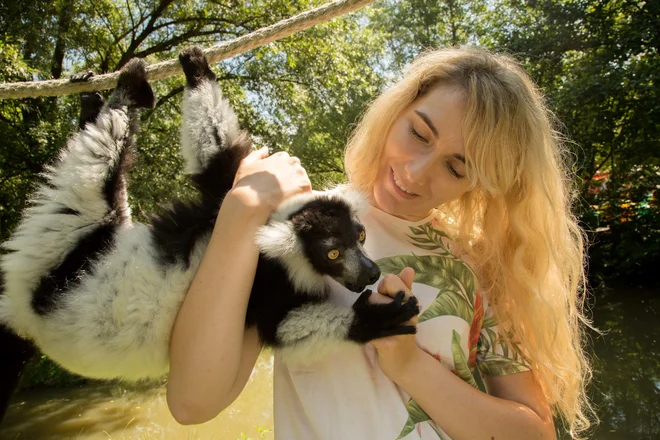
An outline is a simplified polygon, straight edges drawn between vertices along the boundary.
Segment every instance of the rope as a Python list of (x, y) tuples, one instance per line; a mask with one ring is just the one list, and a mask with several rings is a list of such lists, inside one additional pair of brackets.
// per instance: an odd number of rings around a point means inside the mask
[[(338, 16), (346, 14), (373, 2), (375, 0), (337, 0), (308, 11), (301, 13), (272, 25), (258, 30), (235, 39), (212, 46), (204, 51), (209, 63), (215, 63), (282, 38)], [(119, 72), (114, 72), (91, 77), (88, 81), (71, 83), (68, 79), (38, 81), (34, 82), (0, 83), (0, 99), (11, 99), (44, 96), (54, 96), (115, 88)], [(147, 76), (149, 80), (159, 80), (176, 75), (183, 72), (177, 58), (147, 66)]]

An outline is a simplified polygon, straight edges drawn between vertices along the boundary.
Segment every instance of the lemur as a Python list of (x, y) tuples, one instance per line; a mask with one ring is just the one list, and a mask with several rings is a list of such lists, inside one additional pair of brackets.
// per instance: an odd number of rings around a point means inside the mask
[[(117, 86), (106, 104), (97, 96), (89, 100), (91, 110), (81, 112), (80, 130), (71, 137), (53, 166), (49, 166), (19, 225), (4, 246), (7, 252), (0, 260), (0, 321), (2, 349), (10, 358), (3, 365), (3, 379), (15, 381), (32, 352), (31, 343), (64, 368), (87, 377), (137, 379), (163, 376), (168, 371), (169, 337), (179, 307), (204, 254), (220, 206), (233, 181), (241, 161), (253, 147), (247, 133), (239, 128), (237, 116), (226, 102), (200, 47), (185, 48), (178, 57), (187, 78), (182, 105), (181, 151), (199, 197), (191, 201), (175, 200), (172, 206), (146, 224), (133, 222), (127, 200), (127, 172), (137, 128), (138, 108), (153, 107), (155, 98), (146, 77), (146, 62), (134, 58), (120, 71)], [(405, 323), (419, 311), (415, 298), (404, 301), (403, 291), (389, 304), (370, 304), (367, 286), (377, 281), (381, 271), (364, 253), (365, 230), (358, 218), (364, 199), (358, 192), (345, 188), (294, 196), (280, 205), (256, 235), (260, 254), (246, 315), (246, 327), (256, 326), (262, 343), (281, 351), (287, 359), (309, 359), (341, 340), (362, 343), (385, 336), (415, 333), (415, 327)], [(339, 306), (329, 300), (330, 277), (360, 295), (351, 308)]]

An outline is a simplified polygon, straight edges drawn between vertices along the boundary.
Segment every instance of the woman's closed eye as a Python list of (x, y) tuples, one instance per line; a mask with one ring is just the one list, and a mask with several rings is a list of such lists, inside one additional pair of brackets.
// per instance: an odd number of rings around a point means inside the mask
[(447, 167), (450, 173), (457, 179), (463, 179), (465, 176), (459, 173), (451, 162), (447, 162)]
[(412, 124), (409, 126), (409, 130), (413, 137), (420, 141), (424, 143), (428, 143), (428, 140), (416, 130)]

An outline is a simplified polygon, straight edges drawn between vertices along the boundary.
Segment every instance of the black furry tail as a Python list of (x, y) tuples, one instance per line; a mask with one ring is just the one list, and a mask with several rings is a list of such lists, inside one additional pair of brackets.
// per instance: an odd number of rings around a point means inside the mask
[(0, 373), (2, 378), (0, 381), (0, 423), (4, 417), (10, 401), (15, 391), (19, 384), (26, 366), (35, 353), (36, 349), (31, 343), (19, 337), (6, 327), (0, 324)]

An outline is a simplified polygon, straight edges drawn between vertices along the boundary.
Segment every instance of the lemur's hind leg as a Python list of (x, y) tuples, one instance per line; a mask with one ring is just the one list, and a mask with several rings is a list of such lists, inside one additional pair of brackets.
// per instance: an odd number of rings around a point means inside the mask
[(187, 267), (190, 263), (190, 257), (196, 243), (212, 230), (220, 205), (227, 192), (231, 189), (235, 175), (241, 160), (250, 152), (251, 144), (247, 133), (239, 129), (237, 117), (226, 101), (222, 99), (222, 94), (217, 84), (215, 74), (211, 71), (200, 47), (188, 47), (178, 55), (186, 77), (183, 101), (183, 119), (181, 131), (181, 151), (186, 163), (186, 172), (190, 174), (194, 184), (201, 193), (201, 198), (193, 203), (176, 202), (168, 209), (152, 220), (152, 231), (162, 264), (175, 264), (182, 263)]
[(190, 173), (197, 187), (205, 196), (215, 199), (222, 198), (231, 187), (240, 162), (250, 151), (252, 145), (248, 135), (239, 128), (238, 119), (228, 102), (224, 100), (215, 75), (210, 68), (201, 48), (195, 46), (184, 49), (178, 56), (186, 77), (186, 85), (183, 99), (182, 154), (186, 162), (186, 172)]
[[(104, 100), (100, 92), (96, 91), (97, 92), (84, 92), (80, 94), (80, 99), (81, 109), (79, 117), (79, 129), (82, 130), (88, 122), (94, 124), (104, 104)], [(94, 74), (94, 72), (90, 70), (86, 70), (75, 74), (70, 77), (70, 82), (83, 82), (89, 80)]]
[(57, 298), (77, 284), (81, 274), (89, 269), (96, 260), (110, 249), (115, 231), (119, 226), (130, 222), (130, 211), (127, 201), (125, 175), (137, 122), (136, 107), (153, 107), (154, 95), (146, 79), (146, 62), (133, 60), (122, 69), (116, 89), (93, 123), (87, 123), (83, 129), (71, 137), (55, 163), (47, 168), (44, 177), (46, 182), (39, 186), (23, 218), (4, 247), (10, 252), (2, 257), (0, 264), (5, 276), (5, 292), (0, 298), (0, 323), (5, 323), (19, 334), (29, 336), (28, 322), (33, 313), (46, 315), (56, 306)]

